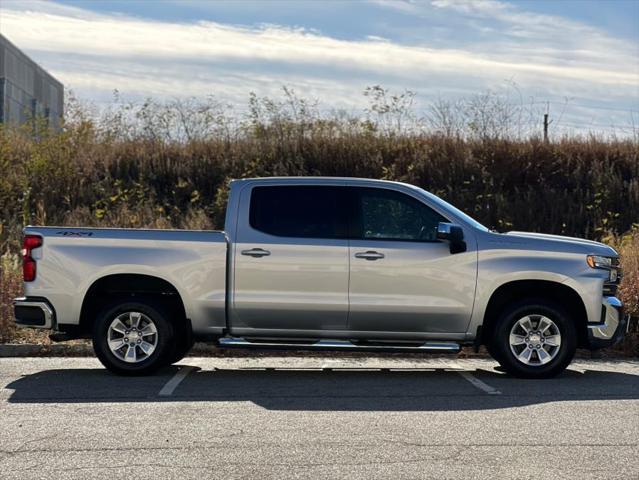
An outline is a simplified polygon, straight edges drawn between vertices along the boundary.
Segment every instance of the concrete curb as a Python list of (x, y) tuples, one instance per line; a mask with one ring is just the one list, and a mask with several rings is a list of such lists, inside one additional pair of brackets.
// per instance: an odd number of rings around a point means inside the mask
[[(0, 344), (0, 358), (15, 357), (95, 357), (91, 343), (81, 344), (70, 344), (58, 343), (45, 345), (41, 344)], [(197, 343), (188, 355), (193, 356), (220, 356), (220, 351), (213, 346), (202, 343)]]
[(64, 344), (52, 344), (48, 345), (36, 344), (0, 344), (0, 358), (13, 357), (40, 357), (44, 356), (59, 357), (75, 357), (94, 356), (91, 345), (77, 344), (68, 345)]

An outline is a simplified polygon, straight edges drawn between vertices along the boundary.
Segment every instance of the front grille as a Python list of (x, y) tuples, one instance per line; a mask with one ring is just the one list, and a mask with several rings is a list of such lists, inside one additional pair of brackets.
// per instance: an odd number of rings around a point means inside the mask
[(618, 288), (618, 284), (616, 283), (605, 283), (603, 287), (603, 295), (606, 296), (616, 296)]

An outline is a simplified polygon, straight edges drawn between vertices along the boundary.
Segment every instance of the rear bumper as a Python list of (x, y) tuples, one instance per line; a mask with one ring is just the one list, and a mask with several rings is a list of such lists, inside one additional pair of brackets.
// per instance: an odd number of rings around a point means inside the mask
[(601, 322), (588, 324), (588, 346), (593, 349), (603, 348), (611, 346), (619, 342), (627, 332), (628, 324), (628, 319), (624, 312), (623, 303), (615, 297), (604, 297), (602, 304)]
[(47, 329), (53, 329), (56, 322), (55, 311), (51, 304), (45, 298), (35, 297), (21, 297), (14, 299), (13, 303), (16, 325), (24, 327)]

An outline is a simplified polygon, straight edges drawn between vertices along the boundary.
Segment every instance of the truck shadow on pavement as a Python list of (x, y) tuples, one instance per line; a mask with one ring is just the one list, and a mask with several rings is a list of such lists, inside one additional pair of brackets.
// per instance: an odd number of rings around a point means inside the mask
[[(313, 411), (443, 411), (497, 409), (564, 401), (633, 400), (639, 399), (639, 375), (603, 370), (567, 371), (556, 378), (545, 380), (520, 380), (491, 370), (467, 370), (471, 378), (459, 371), (444, 369), (421, 370), (417, 369), (225, 369), (201, 370), (196, 368), (166, 397), (159, 393), (178, 371), (178, 367), (172, 366), (151, 377), (118, 377), (102, 369), (68, 369), (46, 370), (24, 376), (6, 385), (5, 390), (12, 390), (7, 401), (16, 403), (182, 402), (251, 402), (268, 410)], [(495, 390), (490, 394), (470, 381), (475, 379)]]

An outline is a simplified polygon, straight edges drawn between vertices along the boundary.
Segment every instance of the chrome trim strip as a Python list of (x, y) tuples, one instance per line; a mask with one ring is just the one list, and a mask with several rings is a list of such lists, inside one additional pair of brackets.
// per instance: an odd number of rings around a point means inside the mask
[(20, 327), (30, 328), (51, 329), (53, 328), (53, 311), (51, 307), (45, 302), (41, 301), (31, 301), (26, 299), (26, 297), (20, 297), (14, 299), (13, 306), (30, 307), (36, 307), (42, 310), (44, 315), (45, 321), (44, 325), (35, 325), (23, 324), (16, 322), (16, 325)]
[(259, 342), (251, 342), (242, 338), (228, 337), (223, 337), (218, 340), (218, 346), (223, 347), (245, 347), (268, 348), (289, 348), (304, 350), (310, 349), (342, 350), (358, 350), (365, 351), (378, 350), (415, 352), (418, 351), (431, 351), (458, 352), (461, 348), (459, 344), (454, 342), (445, 342), (427, 341), (421, 345), (417, 346), (406, 346), (389, 344), (387, 345), (356, 345), (348, 341), (332, 340), (322, 340), (317, 342), (304, 344), (299, 343)]

